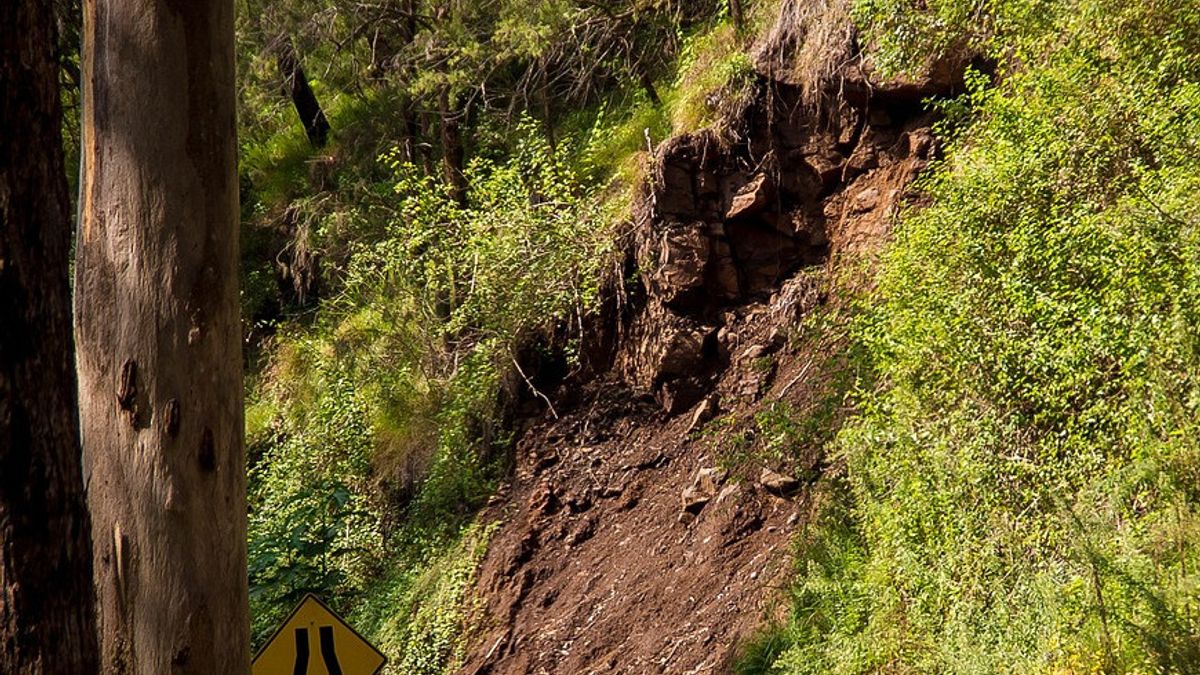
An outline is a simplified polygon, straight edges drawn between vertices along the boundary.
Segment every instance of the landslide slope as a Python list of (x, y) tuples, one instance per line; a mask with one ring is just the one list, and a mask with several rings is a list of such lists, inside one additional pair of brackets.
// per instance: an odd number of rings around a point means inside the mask
[[(595, 331), (603, 365), (588, 378), (568, 381), (548, 396), (554, 408), (531, 422), (517, 444), (515, 472), (483, 517), (501, 523), (477, 576), (475, 616), (462, 673), (729, 672), (739, 646), (770, 613), (789, 573), (789, 542), (814, 509), (807, 486), (825, 468), (819, 443), (804, 438), (835, 426), (843, 415), (841, 341), (833, 327), (863, 264), (886, 238), (897, 207), (912, 197), (909, 184), (939, 151), (922, 99), (952, 92), (962, 69), (950, 68), (919, 81), (872, 82), (862, 59), (849, 59), (819, 80), (796, 75), (798, 51), (777, 29), (772, 42), (757, 52), (759, 80), (754, 100), (723, 127), (668, 139), (649, 158), (650, 179), (637, 203), (625, 249), (630, 280)], [(815, 422), (810, 430), (774, 423), (798, 414)]]

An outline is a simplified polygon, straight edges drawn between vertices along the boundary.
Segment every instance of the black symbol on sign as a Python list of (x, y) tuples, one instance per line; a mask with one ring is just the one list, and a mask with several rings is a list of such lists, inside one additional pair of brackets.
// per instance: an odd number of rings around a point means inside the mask
[[(321, 655), (329, 675), (342, 675), (342, 671), (336, 654), (332, 626), (320, 626), (319, 631), (319, 639)], [(295, 632), (296, 650), (296, 658), (292, 675), (307, 675), (309, 659), (309, 641), (307, 628), (296, 628)]]

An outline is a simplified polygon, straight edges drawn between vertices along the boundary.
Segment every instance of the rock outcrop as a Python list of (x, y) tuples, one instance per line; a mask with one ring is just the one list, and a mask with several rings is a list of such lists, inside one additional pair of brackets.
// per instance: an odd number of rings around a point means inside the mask
[(801, 104), (799, 88), (764, 80), (762, 97), (732, 128), (741, 132), (732, 139), (710, 130), (675, 137), (661, 144), (653, 158), (653, 179), (639, 210), (633, 247), (646, 297), (617, 356), (617, 370), (635, 390), (649, 393), (672, 415), (689, 409), (707, 394), (717, 373), (729, 363), (718, 336), (725, 326), (720, 314), (728, 308), (766, 300), (780, 293), (792, 323), (822, 300), (811, 284), (800, 289), (793, 281), (801, 270), (821, 267), (833, 256), (875, 248), (909, 181), (937, 151), (929, 126), (932, 117), (905, 95), (893, 99), (880, 95), (853, 106), (843, 101), (833, 116), (809, 111)]

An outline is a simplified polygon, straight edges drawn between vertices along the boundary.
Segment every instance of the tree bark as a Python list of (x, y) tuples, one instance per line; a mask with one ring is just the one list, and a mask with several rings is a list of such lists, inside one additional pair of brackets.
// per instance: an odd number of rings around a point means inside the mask
[(98, 666), (90, 532), (80, 458), (68, 273), (71, 221), (62, 146), (57, 50), (53, 5), (49, 0), (0, 3), (0, 118), (5, 124), (0, 137), (0, 672), (9, 675), (55, 675), (61, 673), (96, 673)]
[(313, 148), (320, 149), (327, 143), (330, 126), (316, 96), (309, 83), (294, 44), (291, 39), (285, 36), (279, 39), (276, 51), (277, 65), (284, 79), (284, 91), (289, 95), (305, 129), (309, 141)]
[(140, 675), (249, 673), (242, 386), (238, 292), (238, 245), (233, 0), (90, 0), (85, 4), (83, 163), (76, 271), (76, 333), (84, 458), (89, 487), (104, 673)]

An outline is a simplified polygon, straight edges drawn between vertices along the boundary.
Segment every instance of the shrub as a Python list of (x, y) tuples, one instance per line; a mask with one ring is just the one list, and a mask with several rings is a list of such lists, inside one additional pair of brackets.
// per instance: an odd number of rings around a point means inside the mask
[[(959, 124), (944, 160), (922, 183), (932, 205), (903, 214), (872, 297), (853, 332), (880, 384), (858, 395), (859, 416), (842, 430), (833, 446), (846, 471), (829, 482), (846, 503), (801, 540), (793, 616), (785, 625), (792, 644), (775, 665), (786, 672), (841, 673), (892, 672), (1193, 672), (1200, 661), (1195, 595), (1198, 586), (1196, 422), (1200, 397), (1200, 352), (1194, 329), (1200, 308), (1200, 200), (1200, 11), (1173, 3), (1066, 0), (1054, 3), (986, 3), (985, 39), (967, 39), (1003, 58), (1020, 58), (992, 89), (978, 73), (969, 78), (972, 91), (949, 107)], [(934, 3), (908, 17), (908, 3), (871, 0), (858, 6), (892, 54), (913, 63), (940, 45), (959, 41), (970, 22), (963, 3)], [(893, 20), (919, 27), (925, 38), (910, 41)]]
[[(598, 197), (584, 187), (527, 122), (513, 154), (506, 161), (476, 160), (469, 168), (471, 191), (467, 203), (459, 203), (438, 183), (386, 154), (394, 203), (369, 203), (345, 219), (385, 233), (351, 242), (339, 293), (323, 302), (309, 327), (286, 328), (275, 338), (268, 365), (251, 393), (248, 434), (253, 460), (251, 475), (250, 561), (256, 635), (261, 638), (304, 592), (317, 592), (337, 607), (350, 607), (383, 576), (419, 575), (438, 555), (455, 555), (459, 529), (485, 500), (505, 465), (509, 440), (502, 423), (505, 388), (512, 386), (516, 354), (528, 344), (576, 334), (584, 316), (595, 305), (613, 234)], [(431, 640), (449, 640), (444, 616), (423, 622)], [(448, 654), (443, 641), (425, 649), (432, 664)], [(461, 585), (479, 552), (454, 573)], [(449, 611), (450, 596), (435, 595), (438, 611)], [(413, 633), (398, 642), (415, 644), (425, 639)], [(386, 217), (384, 228), (367, 222)]]

